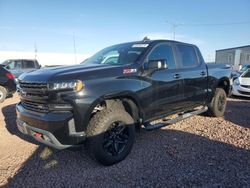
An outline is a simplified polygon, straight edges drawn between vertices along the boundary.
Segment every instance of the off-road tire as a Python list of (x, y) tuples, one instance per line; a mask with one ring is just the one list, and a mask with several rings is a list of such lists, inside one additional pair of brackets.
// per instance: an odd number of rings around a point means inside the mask
[(7, 95), (7, 91), (4, 87), (0, 86), (0, 103), (4, 102), (5, 98), (6, 100)]
[[(123, 109), (105, 109), (101, 111), (96, 113), (91, 119), (87, 129), (87, 146), (93, 157), (99, 162), (104, 165), (111, 165), (119, 162), (126, 158), (126, 157), (130, 152), (132, 148), (134, 142), (135, 136), (135, 127), (133, 118)], [(121, 123), (127, 126), (124, 126), (127, 134), (128, 134), (125, 146), (123, 144), (122, 147), (123, 149), (121, 153), (117, 153), (115, 156), (106, 151), (105, 148), (104, 140), (107, 139), (107, 135), (115, 128), (112, 128), (114, 122), (123, 122)], [(116, 142), (111, 139), (110, 140), (114, 143)], [(121, 127), (119, 124), (117, 127)], [(109, 141), (109, 136), (108, 139)]]
[(225, 91), (221, 88), (216, 88), (214, 96), (211, 102), (208, 106), (207, 116), (208, 115), (214, 117), (220, 117), (224, 116), (225, 111), (226, 109), (227, 99), (227, 95)]

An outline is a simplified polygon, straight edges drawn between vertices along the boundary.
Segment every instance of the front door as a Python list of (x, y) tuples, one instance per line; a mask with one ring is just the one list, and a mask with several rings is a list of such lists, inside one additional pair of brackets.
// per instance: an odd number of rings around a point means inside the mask
[(179, 104), (182, 100), (182, 83), (180, 79), (178, 67), (175, 60), (172, 47), (169, 43), (165, 42), (159, 44), (154, 47), (146, 58), (145, 62), (152, 60), (166, 60), (168, 67), (167, 69), (154, 71), (152, 74), (146, 75), (143, 79), (145, 80), (144, 84), (147, 84), (146, 88), (144, 92), (143, 101), (143, 105), (146, 118), (147, 119), (154, 117), (159, 117), (167, 114), (179, 109)]

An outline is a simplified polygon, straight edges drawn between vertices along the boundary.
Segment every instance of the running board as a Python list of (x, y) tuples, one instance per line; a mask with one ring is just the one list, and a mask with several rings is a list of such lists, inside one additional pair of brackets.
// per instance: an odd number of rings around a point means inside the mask
[(156, 124), (152, 124), (149, 122), (144, 123), (144, 126), (146, 130), (153, 130), (161, 128), (167, 126), (171, 124), (173, 124), (190, 117), (196, 115), (206, 112), (208, 109), (209, 108), (205, 106), (200, 109), (196, 110), (190, 112), (190, 111), (185, 113), (179, 114), (176, 118), (167, 120)]

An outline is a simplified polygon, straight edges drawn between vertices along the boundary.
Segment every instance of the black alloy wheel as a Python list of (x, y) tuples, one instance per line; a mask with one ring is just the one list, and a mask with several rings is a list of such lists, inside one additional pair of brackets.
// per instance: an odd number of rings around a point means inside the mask
[(123, 122), (116, 121), (118, 122), (116, 122), (112, 123), (111, 127), (112, 127), (111, 129), (105, 132), (104, 137), (103, 146), (104, 150), (112, 156), (116, 156), (123, 152), (128, 142), (129, 137), (129, 133), (128, 126), (127, 128)]

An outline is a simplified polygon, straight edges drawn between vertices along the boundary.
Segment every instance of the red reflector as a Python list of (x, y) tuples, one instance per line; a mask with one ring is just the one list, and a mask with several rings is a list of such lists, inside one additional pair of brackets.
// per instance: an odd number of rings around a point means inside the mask
[(42, 134), (40, 133), (35, 133), (34, 136), (36, 137), (40, 137), (38, 138), (42, 137)]
[(6, 73), (6, 76), (10, 79), (14, 79), (15, 78), (13, 74), (9, 73)]

